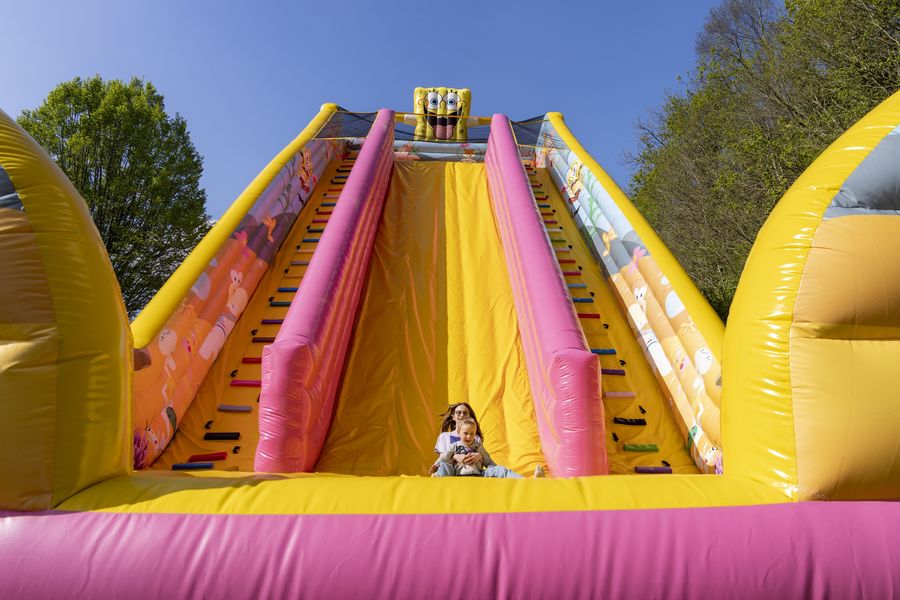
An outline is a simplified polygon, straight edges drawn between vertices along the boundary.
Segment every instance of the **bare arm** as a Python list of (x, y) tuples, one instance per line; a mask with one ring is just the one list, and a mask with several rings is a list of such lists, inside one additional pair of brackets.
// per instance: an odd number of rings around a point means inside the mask
[(438, 463), (441, 462), (440, 459), (440, 455), (441, 454), (437, 453), (438, 457), (435, 461), (429, 468), (427, 472), (430, 475), (434, 473), (438, 470)]
[(483, 446), (480, 446), (478, 449), (482, 459), (482, 463), (484, 467), (493, 466), (496, 464), (492, 459), (489, 454)]

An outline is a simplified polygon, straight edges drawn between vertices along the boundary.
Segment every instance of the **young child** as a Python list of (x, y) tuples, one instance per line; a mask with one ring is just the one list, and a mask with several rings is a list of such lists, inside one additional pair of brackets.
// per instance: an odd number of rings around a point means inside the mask
[[(442, 453), (439, 458), (437, 471), (433, 476), (437, 477), (458, 476), (475, 476), (505, 478), (522, 478), (522, 476), (506, 468), (496, 464), (481, 444), (476, 439), (477, 426), (473, 419), (461, 419), (457, 429), (460, 440), (451, 444), (448, 450)], [(467, 460), (467, 457), (475, 455), (474, 459)]]

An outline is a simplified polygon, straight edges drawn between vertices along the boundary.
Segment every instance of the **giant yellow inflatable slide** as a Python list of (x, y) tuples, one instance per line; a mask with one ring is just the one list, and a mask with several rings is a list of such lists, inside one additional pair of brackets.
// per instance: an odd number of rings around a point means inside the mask
[[(12, 597), (148, 594), (154, 596), (428, 596), (464, 588), (476, 596), (540, 597), (737, 595), (890, 597), (900, 584), (900, 356), (900, 92), (888, 99), (837, 140), (791, 187), (756, 238), (725, 327), (639, 213), (554, 112), (523, 121), (472, 115), (469, 89), (416, 88), (412, 113), (352, 113), (330, 103), (250, 184), (136, 319), (129, 325), (114, 274), (83, 200), (48, 155), (3, 112), (0, 118), (0, 595)], [(483, 445), (509, 477), (429, 477), (443, 418), (460, 401), (475, 411)]]

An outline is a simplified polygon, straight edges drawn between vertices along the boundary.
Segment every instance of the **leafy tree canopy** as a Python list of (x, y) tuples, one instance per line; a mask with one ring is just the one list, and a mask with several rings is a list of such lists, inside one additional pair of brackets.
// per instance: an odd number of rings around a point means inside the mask
[(668, 94), (664, 104), (639, 125), (640, 151), (631, 159), (636, 168), (630, 187), (636, 205), (652, 224), (724, 320), (747, 256), (761, 224), (790, 185), (831, 142), (900, 86), (900, 3), (896, 0), (788, 0), (784, 6), (769, 0), (727, 0), (712, 10), (697, 41), (697, 65), (679, 91)]
[(133, 316), (148, 302), (209, 228), (209, 218), (205, 210), (206, 194), (199, 184), (202, 173), (202, 160), (191, 141), (185, 121), (180, 115), (167, 116), (164, 99), (151, 83), (134, 78), (128, 83), (118, 80), (105, 81), (96, 76), (85, 80), (78, 78), (58, 85), (36, 110), (24, 110), (17, 120), (51, 155), (86, 200), (95, 223), (105, 244), (120, 284), (128, 313)]

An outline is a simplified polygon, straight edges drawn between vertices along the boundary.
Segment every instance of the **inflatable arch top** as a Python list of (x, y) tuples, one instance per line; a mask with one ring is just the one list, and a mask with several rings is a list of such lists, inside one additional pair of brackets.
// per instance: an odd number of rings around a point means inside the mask
[[(84, 201), (48, 155), (5, 113), (0, 113), (0, 400), (0, 593), (40, 597), (79, 589), (114, 596), (136, 589), (179, 597), (197, 594), (347, 596), (361, 594), (422, 596), (458, 585), (459, 572), (478, 574), (468, 584), (476, 595), (543, 596), (734, 594), (890, 596), (900, 585), (900, 504), (898, 332), (900, 328), (900, 92), (889, 98), (833, 143), (789, 189), (756, 238), (725, 328), (660, 239), (568, 129), (559, 112), (520, 121), (473, 116), (465, 88), (417, 88), (413, 113), (351, 112), (330, 103), (251, 183), (129, 327), (111, 266)], [(541, 465), (550, 476), (542, 479), (428, 478), (440, 413), (463, 398), (473, 407), (494, 460), (523, 475)]]

